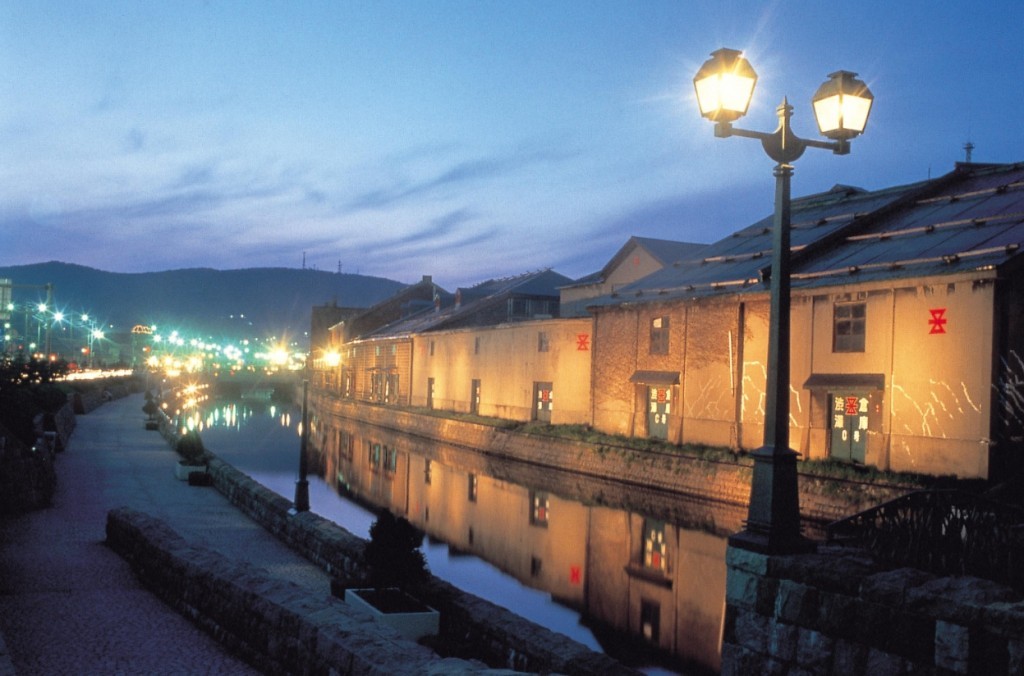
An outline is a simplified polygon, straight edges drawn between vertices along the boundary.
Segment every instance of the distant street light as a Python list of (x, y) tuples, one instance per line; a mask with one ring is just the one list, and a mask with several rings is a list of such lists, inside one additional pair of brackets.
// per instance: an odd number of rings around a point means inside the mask
[(701, 115), (716, 123), (715, 137), (740, 136), (760, 140), (767, 155), (777, 163), (774, 170), (776, 184), (770, 281), (770, 312), (764, 438), (762, 447), (753, 453), (754, 463), (748, 518), (743, 530), (730, 538), (730, 546), (770, 554), (795, 553), (813, 548), (813, 544), (801, 536), (796, 454), (789, 446), (790, 326), (790, 225), (791, 206), (790, 181), (793, 171), (791, 164), (809, 147), (826, 149), (841, 155), (849, 153), (851, 139), (864, 131), (874, 98), (867, 86), (849, 71), (835, 71), (816, 93), (812, 101), (820, 133), (833, 141), (829, 142), (800, 139), (791, 131), (790, 122), (793, 109), (785, 98), (777, 110), (780, 125), (773, 134), (733, 128), (732, 123), (746, 114), (757, 79), (756, 73), (739, 50), (718, 49), (693, 78)]

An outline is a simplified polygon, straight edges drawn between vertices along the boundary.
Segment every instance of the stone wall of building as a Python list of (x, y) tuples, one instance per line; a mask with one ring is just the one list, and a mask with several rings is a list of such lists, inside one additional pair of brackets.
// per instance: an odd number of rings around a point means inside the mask
[(988, 676), (1024, 673), (1024, 600), (1019, 593), (996, 583), (971, 577), (940, 578), (912, 569), (882, 570), (864, 555), (838, 548), (823, 549), (811, 555), (768, 556), (730, 547), (727, 552), (727, 592), (722, 654), (722, 674), (726, 676), (746, 674), (870, 674), (877, 676), (904, 674), (984, 674)]

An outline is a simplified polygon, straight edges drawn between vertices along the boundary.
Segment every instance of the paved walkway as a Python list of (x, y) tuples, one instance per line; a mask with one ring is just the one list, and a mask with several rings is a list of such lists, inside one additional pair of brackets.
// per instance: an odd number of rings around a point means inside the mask
[(57, 457), (58, 488), (52, 508), (0, 521), (0, 674), (4, 674), (4, 645), (17, 674), (251, 674), (257, 672), (225, 651), (219, 644), (141, 586), (125, 562), (104, 545), (106, 512), (124, 504), (161, 518), (187, 540), (249, 562), (306, 587), (319, 596), (329, 594), (328, 575), (286, 547), (238, 511), (212, 487), (191, 487), (173, 477), (177, 457), (158, 433), (144, 430), (141, 394), (105, 404), (89, 414), (78, 417), (78, 425), (68, 449)]

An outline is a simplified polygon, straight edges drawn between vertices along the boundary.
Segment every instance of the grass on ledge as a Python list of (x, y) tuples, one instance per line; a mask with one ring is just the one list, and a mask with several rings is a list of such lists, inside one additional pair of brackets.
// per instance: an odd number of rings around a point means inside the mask
[[(537, 421), (525, 422), (458, 412), (409, 406), (408, 411), (415, 414), (479, 424), (527, 435), (548, 437), (591, 444), (597, 453), (605, 453), (612, 449), (620, 451), (649, 451), (700, 459), (713, 462), (750, 464), (750, 451), (696, 444), (675, 445), (663, 439), (624, 436), (600, 432), (585, 424), (553, 425)], [(989, 484), (980, 480), (959, 480), (952, 476), (933, 476), (908, 472), (883, 471), (874, 467), (829, 459), (800, 461), (797, 468), (801, 474), (824, 478), (876, 484), (890, 484), (926, 488), (960, 488), (966, 490), (976, 490)]]

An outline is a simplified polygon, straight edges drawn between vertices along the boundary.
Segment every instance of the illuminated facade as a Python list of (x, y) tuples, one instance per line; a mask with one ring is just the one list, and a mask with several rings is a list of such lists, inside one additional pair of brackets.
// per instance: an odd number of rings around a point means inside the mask
[[(870, 192), (846, 186), (792, 201), (791, 445), (806, 458), (832, 458), (892, 470), (964, 477), (996, 477), (1024, 465), (1024, 347), (1024, 276), (1019, 246), (1024, 237), (1024, 165), (962, 165), (939, 179)], [(453, 300), (345, 342), (333, 389), (355, 399), (558, 424), (587, 423), (608, 433), (745, 449), (759, 448), (763, 437), (768, 318), (768, 284), (771, 222), (770, 217), (706, 247), (632, 237), (601, 272), (573, 283), (551, 270), (460, 290)], [(562, 311), (551, 301), (556, 288), (562, 291)], [(590, 317), (574, 316), (584, 305)]]
[[(830, 457), (894, 470), (973, 477), (998, 476), (1021, 465), (1024, 380), (1019, 336), (1024, 328), (1024, 283), (1018, 246), (1024, 238), (1024, 165), (960, 165), (953, 173), (933, 181), (869, 193), (844, 186), (793, 202), (793, 286), (790, 402), (792, 447), (809, 459)], [(770, 218), (709, 246), (699, 258), (682, 262), (590, 303), (594, 318), (594, 426), (607, 432), (750, 449), (762, 445), (768, 318), (767, 285)]]

